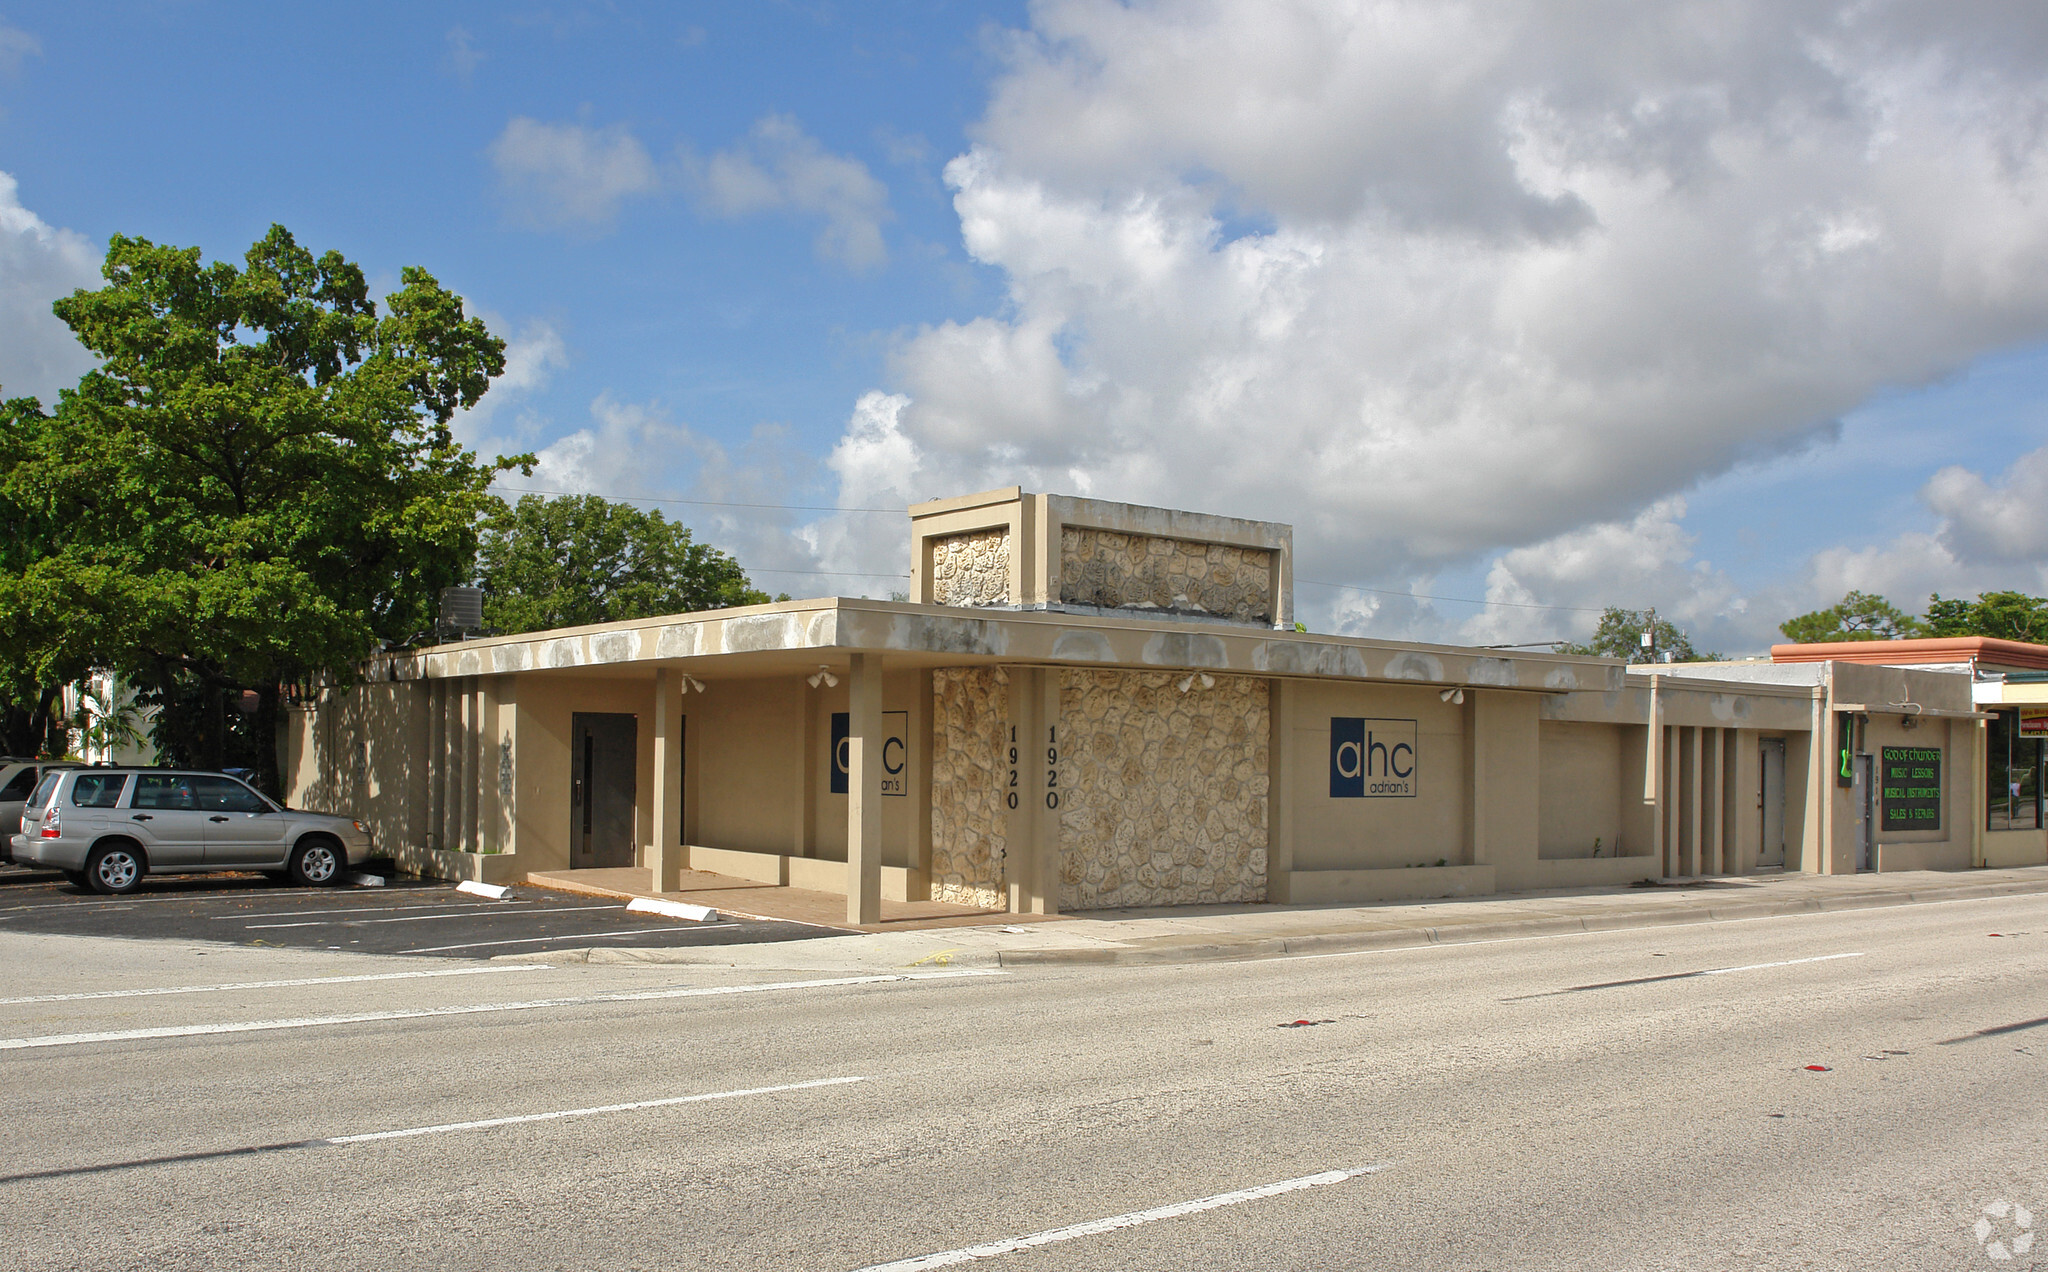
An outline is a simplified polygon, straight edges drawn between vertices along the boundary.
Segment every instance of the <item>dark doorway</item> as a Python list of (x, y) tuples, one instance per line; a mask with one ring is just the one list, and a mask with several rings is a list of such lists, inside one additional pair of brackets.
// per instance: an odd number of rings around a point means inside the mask
[(635, 862), (635, 818), (638, 717), (630, 714), (578, 713), (572, 716), (571, 868), (631, 867)]

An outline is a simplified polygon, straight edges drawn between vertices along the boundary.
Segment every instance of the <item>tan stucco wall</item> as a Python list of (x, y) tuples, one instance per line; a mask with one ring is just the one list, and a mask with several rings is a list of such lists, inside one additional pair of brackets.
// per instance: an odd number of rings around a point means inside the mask
[(931, 844), (930, 895), (933, 900), (995, 908), (1007, 905), (1003, 870), (1007, 817), (1003, 800), (1007, 758), (1007, 683), (996, 668), (947, 668), (932, 672)]
[(1252, 677), (1219, 677), (1208, 687), (1177, 688), (1182, 677), (1158, 673), (1066, 672), (1059, 677), (1060, 906), (1063, 910), (1264, 900), (1267, 893), (1268, 684)]
[(1273, 551), (1067, 526), (1060, 535), (1059, 600), (1066, 605), (1213, 616), (1238, 622), (1270, 625), (1273, 620)]
[[(1610, 725), (1546, 721), (1539, 727), (1539, 858), (1549, 860), (1614, 857), (1624, 848), (1622, 808), (1624, 775), (1623, 734), (1643, 732)], [(1641, 804), (1642, 787), (1638, 778), (1634, 802)]]
[[(1292, 868), (1299, 872), (1434, 866), (1440, 858), (1449, 866), (1470, 865), (1468, 761), (1463, 707), (1442, 702), (1435, 690), (1390, 685), (1352, 686), (1305, 683), (1297, 686), (1292, 726), (1297, 762), (1288, 780), (1286, 797), (1294, 801)], [(1331, 717), (1414, 720), (1417, 734), (1416, 793), (1413, 797), (1331, 798), (1329, 791), (1329, 734)]]

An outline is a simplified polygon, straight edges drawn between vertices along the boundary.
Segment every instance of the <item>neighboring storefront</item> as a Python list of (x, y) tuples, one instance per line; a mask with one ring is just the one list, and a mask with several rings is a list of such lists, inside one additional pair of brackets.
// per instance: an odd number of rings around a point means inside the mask
[[(1849, 871), (1857, 862), (1829, 846), (1829, 814), (1807, 795), (1830, 782), (1828, 751), (1809, 744), (1831, 709), (1813, 685), (1708, 673), (1634, 675), (1612, 660), (1313, 635), (1293, 630), (1291, 529), (1278, 525), (1008, 489), (913, 507), (911, 600), (819, 599), (463, 642), (376, 659), (357, 686), (296, 707), (290, 723), (289, 798), (362, 817), (403, 864), (442, 876), (514, 881), (536, 871), (633, 866), (662, 888), (686, 868), (846, 893), (850, 920), (871, 922), (883, 896), (1025, 912), (1244, 901), (1364, 901), (1604, 884), (1768, 868)], [(1887, 843), (1947, 844), (1957, 781), (1977, 789), (1975, 752), (1942, 727), (1935, 822)], [(1926, 727), (1871, 724), (1871, 745), (1924, 744)], [(1946, 862), (1941, 850), (1892, 847), (1874, 865)]]

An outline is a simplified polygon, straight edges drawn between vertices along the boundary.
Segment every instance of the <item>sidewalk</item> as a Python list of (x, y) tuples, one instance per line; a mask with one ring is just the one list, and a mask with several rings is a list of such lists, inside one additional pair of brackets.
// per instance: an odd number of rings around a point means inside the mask
[(648, 949), (600, 948), (505, 958), (525, 962), (649, 963), (870, 972), (914, 967), (1019, 967), (1053, 965), (1150, 965), (1251, 959), (1713, 922), (2048, 892), (2048, 866), (1960, 872), (1905, 872), (1843, 876), (1771, 875), (1664, 881), (1659, 886), (1508, 894), (1477, 900), (1412, 902), (1353, 907), (1303, 907), (1260, 904), (1103, 911), (1046, 919), (1011, 916), (970, 926), (876, 932), (774, 944)]

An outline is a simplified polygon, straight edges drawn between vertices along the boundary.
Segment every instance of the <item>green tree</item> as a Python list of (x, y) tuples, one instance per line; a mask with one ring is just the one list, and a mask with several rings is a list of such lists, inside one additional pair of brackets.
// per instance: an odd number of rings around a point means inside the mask
[(1980, 636), (2034, 643), (2048, 643), (2048, 599), (2010, 591), (1983, 592), (1973, 601), (1941, 598), (1939, 594), (1931, 595), (1924, 622), (1925, 634), (1941, 637)]
[(474, 405), (503, 370), (503, 345), (425, 270), (407, 267), (381, 315), (359, 268), (332, 250), (317, 258), (276, 225), (236, 265), (202, 262), (200, 251), (114, 235), (102, 271), (107, 285), (59, 300), (53, 309), (101, 363), (47, 413), (32, 399), (9, 404), (0, 451), (0, 495), (28, 526), (0, 595), (0, 633), (28, 642), (5, 655), (44, 676), (77, 675), (80, 661), (121, 671), (157, 709), (154, 741), (173, 763), (249, 765), (275, 791), (281, 688), (321, 673), (341, 679), (378, 644), (430, 627), (437, 588), (468, 578), (493, 479), (531, 456), (482, 463), (450, 437), (453, 412)]
[(485, 591), (485, 625), (493, 630), (514, 633), (761, 603), (771, 598), (752, 587), (737, 560), (716, 548), (694, 540), (689, 529), (654, 512), (592, 496), (541, 497), (528, 494), (493, 516), (481, 540), (477, 579)]
[(1878, 595), (1852, 591), (1834, 606), (1795, 617), (1781, 624), (1780, 631), (1793, 643), (1811, 643), (1900, 639), (1921, 634), (1922, 625), (1918, 619), (1900, 610)]
[[(1611, 606), (1604, 610), (1592, 638), (1584, 644), (1567, 643), (1559, 645), (1559, 653), (1618, 658), (1630, 663), (1664, 662), (1667, 652), (1673, 662), (1719, 661), (1721, 654), (1695, 650), (1687, 633), (1668, 620), (1655, 617), (1654, 610), (1640, 611)], [(1654, 646), (1646, 649), (1641, 642), (1641, 633), (1653, 631)]]

